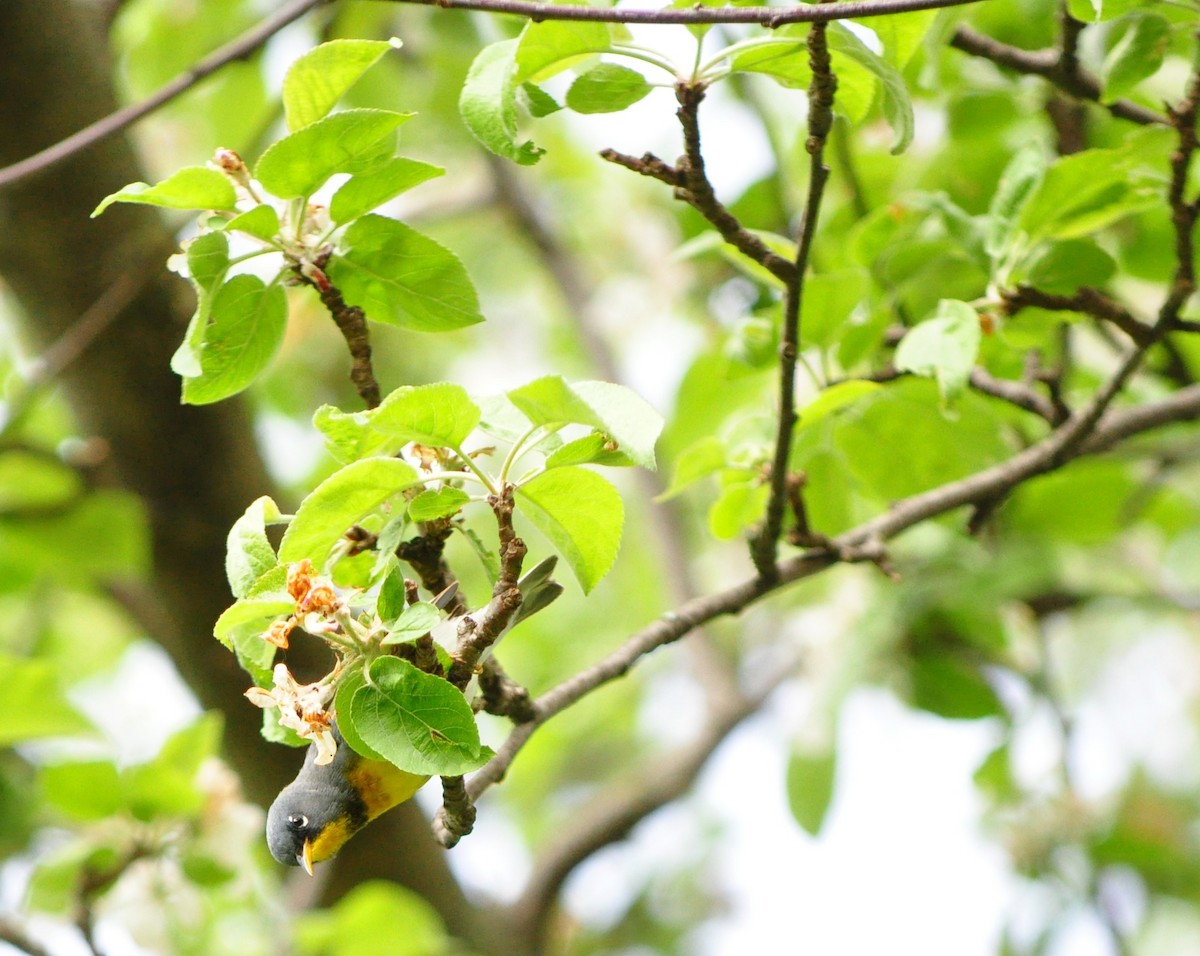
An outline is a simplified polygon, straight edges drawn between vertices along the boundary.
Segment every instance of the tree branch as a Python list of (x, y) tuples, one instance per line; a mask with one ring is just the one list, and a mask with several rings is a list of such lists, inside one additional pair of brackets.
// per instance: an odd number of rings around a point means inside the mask
[(25, 159), (0, 169), (0, 189), (50, 168), (101, 140), (121, 131), (168, 103), (229, 63), (247, 57), (283, 28), (316, 7), (332, 0), (292, 0), (255, 27), (202, 59), (146, 99), (113, 112), (55, 144)]
[(958, 26), (952, 36), (949, 45), (959, 50), (985, 59), (1023, 74), (1041, 76), (1065, 92), (1079, 99), (1103, 105), (1113, 116), (1143, 125), (1168, 123), (1167, 117), (1125, 99), (1106, 104), (1100, 103), (1102, 91), (1099, 81), (1080, 67), (1075, 56), (1052, 49), (1029, 51), (1000, 42), (977, 32), (966, 26)]
[(857, 19), (922, 10), (928, 10), (967, 5), (981, 0), (849, 0), (824, 6), (775, 7), (771, 6), (721, 7), (692, 6), (680, 8), (640, 9), (562, 5), (521, 0), (379, 0), (379, 2), (407, 3), (521, 16), (535, 21), (560, 20), (659, 25), (668, 24), (752, 23), (774, 28), (791, 23), (813, 23), (844, 19)]
[(837, 84), (826, 43), (825, 24), (818, 23), (812, 27), (806, 40), (812, 77), (808, 92), (808, 134), (806, 149), (810, 156), (809, 189), (799, 233), (793, 272), (786, 288), (780, 348), (780, 374), (778, 424), (770, 476), (770, 493), (762, 527), (750, 544), (750, 555), (761, 578), (770, 581), (777, 575), (777, 551), (788, 495), (791, 440), (797, 418), (795, 407), (795, 376), (800, 347), (800, 317), (807, 266), (829, 170), (824, 161), (824, 148), (833, 120), (832, 110)]

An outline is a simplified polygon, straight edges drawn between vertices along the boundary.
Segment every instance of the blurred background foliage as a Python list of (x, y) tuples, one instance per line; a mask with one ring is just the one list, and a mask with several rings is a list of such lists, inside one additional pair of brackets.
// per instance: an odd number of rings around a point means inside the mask
[[(856, 743), (839, 730), (848, 700), (888, 697), (954, 725), (971, 724), (978, 749), (970, 808), (1003, 888), (982, 904), (992, 923), (958, 944), (892, 931), (893, 949), (934, 954), (1179, 954), (1200, 948), (1200, 488), (1195, 426), (1178, 423), (1021, 486), (970, 536), (961, 510), (914, 528), (890, 548), (897, 581), (869, 566), (839, 567), (705, 629), (709, 657), (675, 646), (546, 724), (480, 808), (480, 829), (450, 859), (478, 919), (508, 901), (559, 832), (616, 785), (635, 787), (703, 722), (702, 670), (717, 665), (751, 686), (792, 648), (805, 662), (753, 723), (744, 784), (682, 799), (671, 824), (648, 829), (653, 865), (619, 853), (570, 881), (550, 948), (573, 953), (679, 954), (741, 951), (720, 940), (759, 938), (718, 874), (731, 841), (747, 839), (729, 820), (787, 800), (790, 833), (757, 832), (765, 878), (796, 884), (846, 792), (838, 754)], [(406, 196), (394, 211), (458, 253), (479, 288), (487, 324), (433, 337), (376, 325), (376, 366), (386, 386), (448, 380), (485, 395), (552, 371), (574, 378), (618, 376), (668, 415), (657, 486), (628, 474), (625, 542), (616, 569), (586, 600), (575, 590), (518, 630), (502, 649), (506, 670), (537, 694), (572, 676), (687, 595), (716, 591), (751, 574), (743, 539), (762, 513), (761, 467), (772, 443), (779, 290), (662, 187), (597, 159), (600, 146), (673, 158), (680, 150), (669, 87), (613, 117), (556, 113), (529, 126), (547, 156), (533, 169), (503, 165), (472, 140), (456, 110), (467, 67), (484, 43), (516, 34), (522, 23), (487, 15), (345, 0), (294, 26), (138, 125), (131, 134), (150, 182), (225, 145), (254, 158), (280, 130), (279, 78), (289, 62), (320, 38), (400, 36), (405, 43), (353, 88), (346, 103), (417, 112), (403, 134), (404, 154), (447, 167), (447, 175)], [(138, 494), (106, 471), (109, 438), (87, 430), (82, 397), (40, 380), (38, 316), (6, 293), (0, 335), (0, 668), (10, 701), (0, 728), (0, 939), (36, 941), (48, 952), (175, 953), (423, 954), (504, 950), (400, 884), (349, 875), (317, 905), (270, 861), (261, 837), (262, 815), (223, 758), (221, 715), (197, 705), (197, 674), (172, 669), (145, 603), (159, 589), (150, 518)], [(933, 314), (940, 299), (983, 300), (1022, 280), (1060, 294), (1095, 285), (1150, 318), (1174, 269), (1170, 211), (1164, 199), (1172, 136), (1075, 103), (1048, 85), (949, 46), (960, 25), (1027, 50), (1054, 46), (1062, 14), (1049, 0), (997, 0), (921, 17), (903, 72), (917, 119), (914, 145), (898, 156), (877, 95), (833, 129), (830, 183), (804, 303), (802, 405), (833, 384), (888, 368), (900, 332)], [(1047, 432), (1046, 420), (978, 390), (947, 400), (931, 380), (907, 377), (867, 387), (824, 415), (801, 420), (793, 453), (812, 530), (837, 535), (903, 498), (1005, 460)], [(798, 219), (806, 171), (803, 93), (747, 71), (714, 88), (700, 115), (712, 177), (731, 210), (753, 229), (786, 237)], [(314, 299), (295, 292), (286, 340), (269, 374), (244, 397), (279, 502), (293, 504), (334, 468), (309, 420), (320, 403), (356, 408), (341, 338)], [(1194, 3), (1070, 3), (1084, 22), (1078, 54), (1111, 98), (1156, 110), (1181, 97), (1196, 49)], [(122, 101), (135, 101), (259, 19), (270, 5), (253, 0), (131, 0), (82, 5), (110, 15), (111, 80)], [(995, 309), (978, 365), (999, 380), (1066, 366), (1062, 401), (1076, 408), (1117, 363), (1123, 334), (1078, 312)], [(1084, 149), (1113, 151), (1065, 172), (1020, 228), (1036, 238), (1014, 262), (989, 251), (1002, 175), (1023, 149), (1045, 158)], [(1196, 335), (1177, 334), (1153, 350), (1128, 395), (1144, 402), (1193, 383), (1200, 369)], [(684, 27), (638, 30), (637, 39), (689, 65), (694, 37)], [(917, 883), (893, 889), (908, 901), (940, 861), (933, 836), (930, 861), (900, 861)], [(469, 551), (448, 554), (470, 594), (487, 590)], [(757, 32), (724, 26), (708, 31), (706, 51)], [(826, 902), (798, 894), (787, 917), (803, 937), (806, 910)], [(864, 869), (900, 851), (886, 843), (859, 846)], [(878, 902), (866, 894), (846, 904), (869, 924)], [(745, 805), (715, 811), (710, 793), (739, 793)], [(506, 728), (485, 717), (484, 738), (498, 744)]]

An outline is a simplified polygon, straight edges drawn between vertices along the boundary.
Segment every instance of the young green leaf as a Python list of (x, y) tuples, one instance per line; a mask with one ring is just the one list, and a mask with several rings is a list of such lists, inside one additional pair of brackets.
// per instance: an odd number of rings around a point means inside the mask
[(943, 400), (951, 400), (962, 391), (976, 362), (981, 336), (978, 313), (969, 304), (955, 300), (942, 300), (934, 317), (921, 322), (907, 333), (896, 350), (895, 365), (897, 369), (911, 371), (919, 375), (936, 378)]
[(423, 331), (447, 331), (464, 327), (483, 321), (474, 287), (460, 260), (449, 250), (432, 239), (395, 220), (375, 215), (365, 215), (350, 225), (342, 239), (343, 251), (330, 262), (327, 270), (333, 283), (341, 290), (347, 302), (360, 307), (371, 320)]
[(548, 455), (545, 461), (545, 468), (554, 468), (568, 465), (595, 464), (613, 467), (622, 467), (631, 466), (636, 463), (627, 455), (616, 447), (614, 442), (606, 435), (600, 432), (593, 433), (565, 443)]
[(792, 754), (787, 767), (787, 790), (789, 806), (796, 821), (811, 836), (818, 836), (822, 827), (833, 797), (836, 772), (836, 751), (831, 748), (828, 752), (813, 754), (796, 751)]
[(266, 536), (266, 525), (278, 522), (282, 515), (271, 497), (263, 496), (254, 501), (234, 524), (227, 537), (226, 573), (234, 596), (240, 598), (245, 596), (259, 579), (278, 564), (274, 550)]
[(675, 470), (669, 487), (659, 496), (659, 500), (664, 500), (674, 497), (699, 480), (713, 474), (725, 467), (728, 459), (728, 449), (726, 443), (714, 435), (706, 435), (682, 450), (677, 457), (675, 464)]
[(583, 114), (614, 112), (622, 110), (644, 98), (653, 89), (641, 73), (618, 64), (603, 63), (578, 77), (571, 85), (566, 95), (566, 105), (576, 112)]
[(864, 397), (880, 391), (884, 386), (876, 382), (865, 380), (847, 380), (824, 389), (809, 403), (800, 409), (796, 430), (811, 427), (823, 419), (858, 401)]
[(372, 109), (355, 109), (330, 115), (276, 142), (265, 151), (255, 168), (255, 175), (264, 188), (276, 196), (286, 199), (310, 196), (335, 173), (359, 173), (376, 167), (393, 157), (396, 129), (414, 114)]
[(185, 378), (183, 384), (183, 401), (200, 406), (218, 401), (244, 390), (269, 363), (281, 344), (286, 323), (287, 305), (284, 290), (279, 284), (266, 285), (257, 276), (244, 274), (233, 277), (220, 288), (212, 298), (208, 323), (203, 329), (203, 337), (198, 346), (200, 374)]
[(547, 425), (584, 424), (602, 431), (616, 442), (617, 448), (639, 465), (651, 469), (655, 467), (654, 447), (662, 428), (662, 418), (644, 399), (625, 387), (605, 382), (591, 381), (568, 383), (560, 376), (544, 377), (507, 393), (509, 398), (533, 424)]
[(354, 39), (335, 39), (315, 47), (294, 62), (284, 77), (282, 95), (288, 129), (294, 132), (326, 116), (343, 94), (390, 49), (400, 47), (400, 40), (378, 41)]
[(769, 486), (754, 478), (727, 485), (710, 508), (708, 514), (709, 529), (715, 537), (722, 540), (733, 540), (763, 518), (770, 490)]
[(289, 564), (308, 558), (319, 566), (323, 565), (333, 547), (346, 531), (368, 514), (378, 509), (401, 490), (417, 481), (417, 473), (410, 465), (396, 458), (372, 458), (354, 462), (344, 467), (319, 484), (301, 503), (280, 544), (279, 558), (282, 563)]
[(223, 228), (228, 231), (240, 231), (266, 241), (276, 241), (281, 228), (278, 214), (273, 207), (265, 204), (260, 204), (228, 221)]
[(131, 184), (104, 198), (92, 213), (91, 218), (101, 215), (114, 202), (146, 204), (165, 208), (232, 211), (236, 208), (237, 196), (233, 184), (224, 174), (205, 166), (189, 166), (178, 170), (166, 179), (154, 185), (139, 182)]
[(567, 561), (585, 593), (590, 592), (612, 566), (619, 548), (624, 517), (623, 506), (619, 493), (607, 480), (593, 472), (579, 467), (562, 467), (545, 472), (516, 488), (517, 509), (542, 532)]
[(285, 592), (257, 597), (241, 598), (223, 612), (214, 625), (213, 633), (217, 640), (234, 652), (241, 667), (249, 673), (257, 684), (270, 687), (272, 681), (271, 669), (277, 648), (262, 637), (274, 620), (294, 612), (295, 604)]
[(985, 244), (986, 253), (994, 258), (1003, 254), (1012, 237), (1014, 222), (1025, 204), (1041, 183), (1046, 171), (1046, 162), (1042, 148), (1036, 144), (1028, 144), (1014, 154), (1002, 174), (989, 208), (989, 226)]
[(327, 404), (319, 407), (313, 417), (313, 426), (324, 435), (326, 448), (334, 459), (343, 464), (396, 451), (402, 443), (391, 435), (374, 430), (370, 424), (371, 413), (367, 411), (348, 413)]
[(873, 18), (870, 24), (871, 29), (876, 33), (882, 46), (885, 59), (900, 70), (904, 69), (933, 25), (938, 16), (938, 11), (933, 10), (895, 14)]
[(809, 275), (805, 281), (802, 300), (800, 329), (803, 346), (814, 345), (824, 348), (836, 343), (846, 331), (851, 313), (867, 295), (871, 285), (868, 272), (860, 267)]
[(1110, 103), (1128, 94), (1138, 83), (1154, 74), (1161, 67), (1171, 39), (1171, 26), (1165, 18), (1156, 14), (1140, 13), (1131, 17), (1132, 23), (1121, 38), (1106, 56), (1101, 74), (1104, 78), (1101, 102)]
[(1053, 241), (1039, 246), (1017, 266), (1010, 278), (1011, 283), (1029, 285), (1046, 292), (1072, 295), (1082, 286), (1102, 286), (1115, 274), (1117, 267), (1115, 260), (1091, 239), (1066, 239)]
[(430, 632), (441, 620), (441, 616), (434, 604), (419, 602), (405, 607), (389, 628), (389, 635), (381, 641), (385, 647), (418, 638)]
[(329, 213), (333, 222), (346, 223), (375, 209), (383, 203), (428, 180), (445, 174), (443, 168), (427, 163), (402, 157), (396, 157), (373, 169), (354, 175), (335, 192), (330, 202)]
[(608, 50), (613, 42), (608, 25), (599, 22), (546, 20), (539, 22), (529, 22), (520, 35), (515, 56), (516, 70), (514, 80), (518, 84), (528, 80), (541, 81), (562, 71), (583, 57)]
[(405, 442), (415, 441), (426, 445), (455, 448), (461, 445), (479, 423), (482, 412), (462, 387), (451, 383), (436, 383), (422, 386), (403, 386), (389, 394), (370, 415), (370, 424), (373, 429)]
[(489, 151), (523, 165), (531, 165), (537, 162), (545, 151), (528, 140), (522, 143), (517, 143), (516, 60), (519, 39), (510, 39), (491, 44), (480, 51), (470, 67), (459, 101), (460, 113), (468, 129)]
[(119, 812), (123, 804), (118, 768), (110, 761), (87, 761), (53, 764), (42, 767), (38, 777), (41, 792), (49, 804), (72, 819), (80, 821), (92, 821), (99, 820)]
[(838, 23), (831, 23), (827, 29), (826, 38), (831, 53), (836, 52), (854, 61), (867, 69), (877, 77), (881, 91), (883, 112), (893, 130), (893, 141), (890, 151), (893, 155), (904, 152), (912, 140), (914, 129), (914, 119), (911, 101), (902, 76), (893, 64), (885, 60), (871, 50), (855, 35)]
[(54, 664), (48, 660), (28, 660), (0, 653), (0, 673), (5, 674), (7, 715), (4, 721), (0, 723), (0, 747), (7, 747), (29, 740), (54, 736), (84, 733), (92, 730), (92, 725), (70, 705), (60, 686), (58, 673)]
[(371, 664), (369, 676), (372, 683), (357, 689), (351, 701), (349, 716), (359, 737), (369, 747), (404, 771), (416, 774), (459, 775), (481, 767), (493, 754), (488, 748), (481, 746), (473, 714), (465, 696), (446, 680), (420, 671), (410, 663), (394, 657), (380, 657)]
[(197, 305), (186, 331), (183, 341), (170, 360), (170, 368), (181, 377), (196, 377), (201, 374), (200, 351), (210, 315), (213, 294), (223, 282), (229, 266), (228, 237), (222, 232), (216, 231), (202, 234), (186, 246), (187, 271), (196, 293)]
[(337, 728), (345, 743), (358, 754), (373, 760), (382, 760), (386, 759), (367, 745), (358, 734), (353, 721), (349, 716), (351, 712), (353, 696), (365, 683), (365, 676), (362, 669), (359, 668), (347, 674), (339, 683), (334, 700), (334, 712), (338, 715), (347, 715), (344, 720), (338, 720)]
[(410, 518), (415, 522), (425, 522), (450, 517), (458, 513), (470, 500), (469, 495), (461, 489), (452, 487), (446, 487), (435, 490), (425, 490), (409, 501), (408, 510)]

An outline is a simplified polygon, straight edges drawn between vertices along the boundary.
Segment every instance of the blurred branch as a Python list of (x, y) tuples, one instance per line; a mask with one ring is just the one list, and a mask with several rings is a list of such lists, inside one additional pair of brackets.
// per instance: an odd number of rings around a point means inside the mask
[(406, 3), (520, 16), (539, 22), (546, 20), (560, 20), (639, 24), (688, 24), (749, 23), (774, 28), (790, 23), (827, 22), (842, 19), (853, 19), (968, 5), (981, 0), (849, 0), (824, 7), (812, 6), (780, 7), (767, 6), (721, 7), (690, 6), (677, 8), (641, 9), (560, 5), (522, 0), (380, 0), (380, 2)]
[(759, 576), (770, 582), (777, 574), (778, 544), (787, 502), (792, 438), (797, 418), (795, 407), (795, 372), (800, 350), (800, 320), (807, 266), (829, 171), (824, 162), (824, 149), (833, 121), (833, 105), (837, 84), (826, 43), (826, 26), (818, 22), (810, 30), (806, 41), (812, 78), (809, 88), (806, 150), (810, 156), (808, 193), (799, 232), (792, 276), (786, 287), (779, 354), (779, 394), (778, 423), (770, 475), (770, 491), (762, 527), (750, 542), (750, 554)]
[(623, 784), (604, 793), (572, 816), (565, 828), (535, 860), (532, 873), (520, 898), (512, 905), (514, 921), (537, 946), (546, 938), (549, 920), (562, 884), (575, 867), (600, 849), (624, 838), (643, 819), (686, 793), (716, 749), (741, 722), (759, 711), (770, 694), (796, 671), (799, 661), (794, 658), (778, 669), (762, 687), (750, 694), (739, 694), (737, 699), (710, 715), (704, 727), (689, 745), (667, 756), (652, 759), (652, 764), (629, 776)]
[(958, 26), (952, 36), (949, 45), (959, 50), (985, 59), (1023, 74), (1041, 76), (1075, 98), (1103, 105), (1113, 116), (1143, 125), (1168, 123), (1167, 117), (1123, 98), (1110, 103), (1100, 103), (1102, 89), (1098, 80), (1080, 67), (1074, 53), (1073, 41), (1069, 41), (1063, 51), (1052, 49), (1029, 51), (997, 41), (966, 26)]
[(276, 33), (314, 8), (332, 0), (291, 0), (251, 30), (205, 57), (147, 98), (111, 113), (59, 142), (0, 170), (0, 189), (54, 166), (101, 140), (125, 129), (177, 97), (229, 63), (247, 57)]
[(1111, 323), (1129, 336), (1135, 343), (1144, 344), (1152, 340), (1156, 334), (1153, 328), (1137, 319), (1127, 308), (1100, 291), (1089, 287), (1081, 287), (1072, 296), (1045, 292), (1029, 286), (1020, 286), (1013, 290), (1006, 290), (1001, 293), (1006, 315), (1013, 316), (1025, 308), (1034, 307), (1057, 311), (1075, 311)]
[(0, 941), (30, 956), (51, 956), (50, 951), (32, 939), (16, 921), (7, 917), (0, 917)]

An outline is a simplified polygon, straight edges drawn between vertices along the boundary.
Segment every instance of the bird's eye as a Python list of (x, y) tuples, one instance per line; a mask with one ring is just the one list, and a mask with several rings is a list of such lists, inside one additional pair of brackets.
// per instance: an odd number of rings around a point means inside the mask
[(305, 815), (301, 814), (291, 814), (287, 819), (287, 823), (290, 828), (298, 831), (307, 828), (309, 821)]

